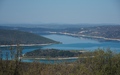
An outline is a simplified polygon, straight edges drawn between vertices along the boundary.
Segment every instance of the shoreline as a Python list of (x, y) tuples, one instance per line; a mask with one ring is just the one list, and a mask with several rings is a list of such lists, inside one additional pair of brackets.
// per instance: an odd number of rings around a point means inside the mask
[(36, 60), (34, 59), (39, 60), (67, 60), (74, 59), (78, 59), (80, 57), (65, 57), (61, 58), (63, 57), (53, 58), (33, 58), (25, 57), (21, 57), (21, 59), (27, 59), (27, 60), (31, 59)]
[(60, 33), (55, 32), (57, 33), (50, 33), (53, 34), (58, 34), (71, 36), (78, 37), (93, 38), (94, 39), (100, 39), (112, 41), (116, 41), (120, 42), (120, 39), (111, 38), (107, 38), (98, 36), (93, 36), (85, 35), (81, 35), (69, 33), (65, 33), (59, 32)]
[[(82, 58), (89, 58), (87, 57), (61, 57), (51, 58), (47, 58), (43, 57), (45, 58), (41, 58), (33, 57), (34, 58), (30, 57), (19, 57), (22, 59), (27, 60), (25, 59), (30, 60), (28, 59), (37, 60), (69, 60)], [(93, 58), (95, 56), (89, 56)]]
[[(21, 46), (43, 46), (55, 44), (56, 43), (49, 43), (45, 44), (18, 44)], [(15, 45), (0, 45), (0, 47), (6, 47), (13, 46), (17, 46), (17, 44), (13, 44)]]

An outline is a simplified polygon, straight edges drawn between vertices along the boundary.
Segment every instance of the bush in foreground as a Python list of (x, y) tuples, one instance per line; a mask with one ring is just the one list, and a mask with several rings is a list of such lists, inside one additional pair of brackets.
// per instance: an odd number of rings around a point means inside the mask
[(44, 64), (36, 62), (31, 63), (27, 63), (13, 60), (10, 61), (6, 60), (0, 60), (0, 75), (120, 75), (120, 54), (116, 54), (109, 50), (103, 51), (105, 50), (99, 49), (93, 52), (87, 53), (82, 54), (79, 59), (76, 62), (72, 63), (67, 64), (69, 63), (53, 64)]

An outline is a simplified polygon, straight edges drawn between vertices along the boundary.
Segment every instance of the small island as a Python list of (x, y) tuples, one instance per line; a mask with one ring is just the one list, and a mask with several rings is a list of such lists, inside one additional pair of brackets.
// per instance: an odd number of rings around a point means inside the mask
[(83, 53), (79, 51), (69, 50), (65, 50), (51, 49), (37, 49), (39, 50), (35, 50), (30, 52), (25, 53), (23, 57), (21, 58), (24, 59), (54, 59), (52, 60), (61, 59), (77, 59), (78, 58), (80, 54), (81, 54)]

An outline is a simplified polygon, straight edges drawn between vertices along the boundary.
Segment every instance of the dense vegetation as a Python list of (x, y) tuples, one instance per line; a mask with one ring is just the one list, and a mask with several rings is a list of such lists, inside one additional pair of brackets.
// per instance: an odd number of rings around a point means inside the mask
[(29, 52), (28, 52), (23, 56), (26, 57), (50, 57), (54, 58), (59, 57), (77, 57), (82, 53), (80, 52), (74, 52), (66, 50), (62, 50), (52, 49), (38, 49), (40, 50), (36, 50)]
[[(72, 63), (68, 63), (54, 64), (43, 64), (38, 62), (28, 63), (22, 62), (17, 58), (18, 59), (14, 59), (10, 61), (6, 59), (7, 60), (2, 60), (2, 59), (1, 57), (0, 64), (0, 75), (120, 75), (120, 54), (117, 54), (113, 53), (109, 50), (105, 51), (101, 49), (99, 49), (93, 52), (88, 53), (90, 52), (88, 52), (80, 55), (80, 57), (76, 62)], [(93, 56), (95, 57), (90, 57)]]
[(31, 33), (21, 31), (13, 30), (0, 30), (0, 45), (4, 45), (15, 44), (19, 43), (22, 44), (41, 44), (54, 43), (59, 43), (57, 42), (52, 40), (38, 35)]

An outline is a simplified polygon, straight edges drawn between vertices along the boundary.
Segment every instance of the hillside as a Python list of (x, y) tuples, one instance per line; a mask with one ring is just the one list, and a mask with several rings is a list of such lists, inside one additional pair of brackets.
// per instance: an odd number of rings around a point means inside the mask
[(78, 34), (80, 34), (81, 36), (81, 34), (93, 36), (103, 37), (107, 38), (120, 39), (120, 26), (98, 26), (96, 27), (92, 27), (84, 29), (78, 32)]
[(54, 43), (59, 43), (57, 42), (52, 40), (38, 35), (32, 33), (19, 31), (15, 30), (0, 30), (0, 45), (7, 45), (20, 43), (21, 44), (41, 44)]
[(76, 36), (80, 37), (78, 36), (82, 37), (80, 36), (86, 37), (95, 38), (107, 40), (120, 40), (120, 25), (110, 25), (108, 26), (100, 26), (88, 27), (74, 28), (69, 28), (64, 30), (60, 32), (57, 32), (57, 33), (69, 35)]

